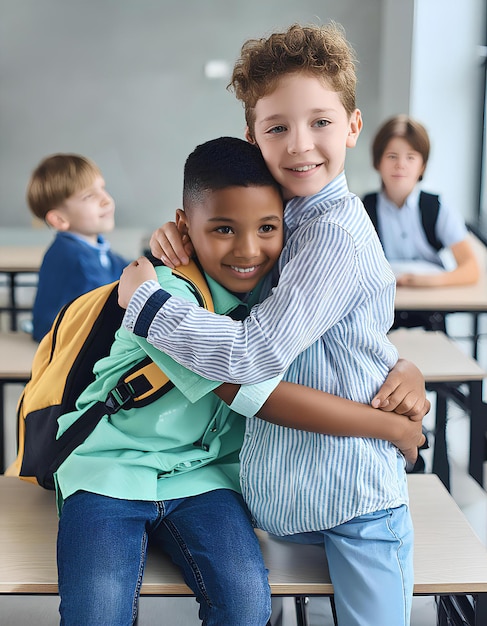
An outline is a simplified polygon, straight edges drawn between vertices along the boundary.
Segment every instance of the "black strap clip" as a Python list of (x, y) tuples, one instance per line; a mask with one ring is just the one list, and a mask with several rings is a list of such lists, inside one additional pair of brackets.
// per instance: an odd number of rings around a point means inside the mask
[(135, 396), (135, 391), (131, 384), (123, 381), (110, 391), (105, 402), (105, 406), (109, 415), (112, 415), (128, 405)]

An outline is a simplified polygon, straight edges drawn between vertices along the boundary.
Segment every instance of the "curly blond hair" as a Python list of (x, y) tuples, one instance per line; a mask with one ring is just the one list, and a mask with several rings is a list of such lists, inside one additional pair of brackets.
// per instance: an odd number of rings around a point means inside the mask
[(354, 50), (346, 39), (343, 28), (334, 22), (322, 26), (293, 24), (285, 31), (272, 34), (266, 38), (247, 40), (242, 46), (240, 55), (235, 64), (231, 80), (227, 88), (234, 91), (236, 96), (244, 105), (246, 122), (252, 136), (255, 122), (255, 108), (257, 101), (273, 92), (276, 88), (281, 77), (298, 72), (306, 73), (320, 79), (340, 95), (341, 101), (349, 116), (356, 109), (355, 93), (356, 89), (356, 58)]

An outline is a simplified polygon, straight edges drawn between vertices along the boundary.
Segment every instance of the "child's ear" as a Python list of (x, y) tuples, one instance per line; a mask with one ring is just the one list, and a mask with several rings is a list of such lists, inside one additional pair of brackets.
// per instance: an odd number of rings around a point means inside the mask
[(188, 235), (188, 220), (187, 215), (183, 209), (177, 209), (176, 214), (176, 224), (177, 228), (181, 235)]
[(56, 230), (61, 231), (67, 231), (70, 226), (69, 222), (66, 217), (62, 212), (57, 209), (53, 209), (48, 211), (45, 217), (46, 223)]
[(248, 142), (252, 144), (256, 144), (256, 142), (253, 136), (250, 131), (249, 127), (247, 125), (245, 132), (245, 137)]
[(349, 149), (355, 147), (358, 138), (363, 126), (363, 122), (360, 110), (359, 109), (355, 109), (351, 116), (349, 124), (349, 130), (346, 145)]

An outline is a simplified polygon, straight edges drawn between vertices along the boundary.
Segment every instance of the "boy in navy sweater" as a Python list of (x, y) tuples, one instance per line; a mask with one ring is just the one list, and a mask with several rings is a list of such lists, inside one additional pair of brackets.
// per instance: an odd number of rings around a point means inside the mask
[(43, 159), (31, 175), (27, 191), (27, 200), (32, 213), (58, 232), (56, 237), (46, 252), (39, 272), (38, 287), (33, 309), (33, 338), (39, 342), (49, 330), (58, 312), (64, 305), (80, 295), (100, 286), (117, 280), (128, 261), (110, 250), (110, 245), (102, 235), (113, 230), (115, 205), (113, 199), (105, 189), (105, 182), (98, 166), (83, 156), (72, 154), (56, 154)]

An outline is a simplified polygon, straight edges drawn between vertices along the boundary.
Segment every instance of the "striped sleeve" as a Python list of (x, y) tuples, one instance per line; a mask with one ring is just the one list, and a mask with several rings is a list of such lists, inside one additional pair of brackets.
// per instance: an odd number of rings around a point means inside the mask
[[(252, 310), (248, 318), (241, 322), (211, 313), (175, 297), (169, 298), (154, 314), (147, 330), (147, 340), (185, 366), (207, 378), (245, 384), (257, 383), (281, 374), (299, 354), (321, 337), (324, 333), (357, 306), (364, 297), (357, 274), (355, 249), (353, 239), (346, 230), (338, 225), (317, 219), (288, 242), (283, 255), (283, 265), (278, 285), (270, 297)], [(139, 290), (135, 298), (139, 303), (137, 316), (144, 307), (148, 294)], [(125, 327), (131, 330), (136, 326), (136, 320), (132, 319), (132, 329), (124, 322)]]

